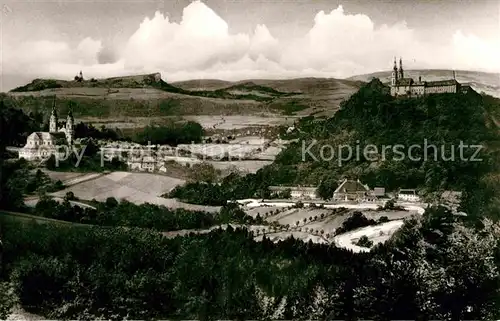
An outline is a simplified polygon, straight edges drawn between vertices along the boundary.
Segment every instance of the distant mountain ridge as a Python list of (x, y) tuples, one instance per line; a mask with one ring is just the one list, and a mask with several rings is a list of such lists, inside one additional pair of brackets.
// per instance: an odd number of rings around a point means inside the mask
[[(455, 70), (455, 76), (457, 81), (464, 84), (469, 84), (473, 89), (479, 93), (483, 92), (489, 95), (500, 98), (500, 73), (492, 73), (473, 71)], [(453, 79), (453, 70), (448, 70), (431, 69), (427, 70), (405, 70), (405, 77), (410, 77), (416, 80), (421, 76), (422, 80), (431, 81), (450, 79)], [(389, 83), (392, 71), (388, 70), (389, 71), (384, 71), (366, 74), (358, 75), (347, 78), (349, 80), (368, 82), (373, 78), (379, 78), (384, 83)]]

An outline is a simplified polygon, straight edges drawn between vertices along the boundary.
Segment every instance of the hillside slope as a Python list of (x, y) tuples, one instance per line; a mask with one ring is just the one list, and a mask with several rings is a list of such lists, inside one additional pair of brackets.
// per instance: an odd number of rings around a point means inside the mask
[(102, 122), (128, 122), (137, 118), (154, 118), (159, 121), (163, 117), (194, 115), (245, 115), (276, 116), (281, 114), (290, 115), (307, 115), (311, 113), (331, 115), (335, 112), (342, 101), (358, 90), (361, 83), (357, 81), (309, 78), (282, 80), (252, 80), (233, 82), (214, 80), (195, 80), (169, 84), (163, 81), (160, 74), (155, 74), (76, 81), (37, 79), (26, 85), (14, 89), (5, 95), (6, 104), (30, 112), (41, 112), (47, 114), (52, 106), (53, 96), (57, 97), (56, 103), (62, 115), (66, 113), (70, 105), (77, 120), (94, 121), (98, 118)]
[[(500, 110), (500, 100), (472, 91), (466, 94), (440, 94), (408, 99), (396, 99), (388, 94), (388, 87), (375, 78), (344, 102), (341, 109), (332, 117), (326, 120), (310, 117), (302, 118), (298, 123), (295, 130), (284, 139), (298, 139), (278, 155), (274, 163), (242, 179), (236, 178), (226, 180), (220, 187), (190, 186), (176, 190), (181, 195), (222, 195), (222, 199), (266, 198), (269, 193), (267, 186), (274, 185), (297, 186), (318, 186), (319, 194), (330, 198), (342, 178), (359, 179), (370, 187), (384, 187), (388, 191), (394, 191), (400, 188), (415, 188), (432, 200), (444, 190), (464, 191), (463, 210), (470, 215), (486, 215), (499, 220), (498, 210), (500, 203), (498, 181), (500, 174), (500, 133), (497, 127), (491, 126), (492, 112)], [(208, 203), (222, 201), (215, 197), (204, 201)]]
[[(471, 71), (464, 71), (456, 70), (455, 72), (457, 81), (461, 83), (467, 83), (471, 85), (473, 89), (479, 93), (484, 92), (489, 95), (496, 97), (500, 97), (500, 74), (496, 73), (491, 73)], [(405, 70), (406, 77), (410, 77), (416, 79), (421, 76), (423, 80), (431, 81), (447, 79), (453, 78), (453, 70)], [(357, 75), (346, 79), (350, 80), (367, 82), (374, 78), (379, 78), (384, 83), (390, 83), (391, 71), (384, 71), (367, 74)]]

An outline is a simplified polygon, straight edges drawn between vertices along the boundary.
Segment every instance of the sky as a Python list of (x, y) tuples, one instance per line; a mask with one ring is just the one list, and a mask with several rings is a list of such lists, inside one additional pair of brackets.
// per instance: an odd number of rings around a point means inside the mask
[(402, 57), (405, 69), (446, 69), (500, 72), (500, 0), (413, 1), (338, 0), (178, 0), (92, 0), (32, 0), (3, 2), (1, 9), (0, 34), (1, 71), (0, 91), (6, 91), (37, 78), (72, 79), (81, 69), (85, 78), (98, 78), (125, 75), (160, 72), (164, 81), (170, 82), (192, 79), (213, 79), (234, 80), (264, 78), (331, 77), (338, 78), (391, 69), (394, 56)]

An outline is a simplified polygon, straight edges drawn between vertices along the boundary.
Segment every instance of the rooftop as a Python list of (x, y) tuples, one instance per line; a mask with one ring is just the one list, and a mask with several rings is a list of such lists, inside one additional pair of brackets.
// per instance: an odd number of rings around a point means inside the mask
[(338, 186), (334, 193), (351, 193), (364, 192), (369, 191), (369, 188), (365, 185), (363, 185), (360, 181), (348, 180), (346, 179)]
[(315, 187), (296, 186), (269, 186), (269, 190), (274, 191), (283, 191), (287, 190), (296, 191), (298, 190), (303, 191), (308, 191), (312, 192), (317, 190), (317, 188)]
[(426, 87), (446, 86), (456, 85), (459, 83), (454, 79), (449, 79), (449, 80), (431, 81), (426, 81), (425, 84)]
[(399, 194), (412, 195), (417, 195), (416, 190), (414, 189), (400, 189), (399, 192)]

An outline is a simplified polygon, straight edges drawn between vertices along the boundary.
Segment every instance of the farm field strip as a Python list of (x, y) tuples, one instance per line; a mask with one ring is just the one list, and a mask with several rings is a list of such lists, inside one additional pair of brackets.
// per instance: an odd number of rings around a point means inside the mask
[(113, 197), (119, 200), (124, 199), (133, 203), (138, 204), (149, 203), (158, 205), (162, 205), (173, 208), (181, 208), (211, 212), (218, 212), (220, 207), (196, 205), (183, 203), (174, 199), (166, 199), (159, 196), (169, 191), (175, 187), (184, 183), (182, 180), (162, 175), (158, 175), (143, 173), (114, 172), (98, 178), (80, 183), (60, 191), (51, 194), (52, 196), (63, 197), (70, 191), (77, 197), (84, 200), (91, 200), (104, 201), (109, 197)]

